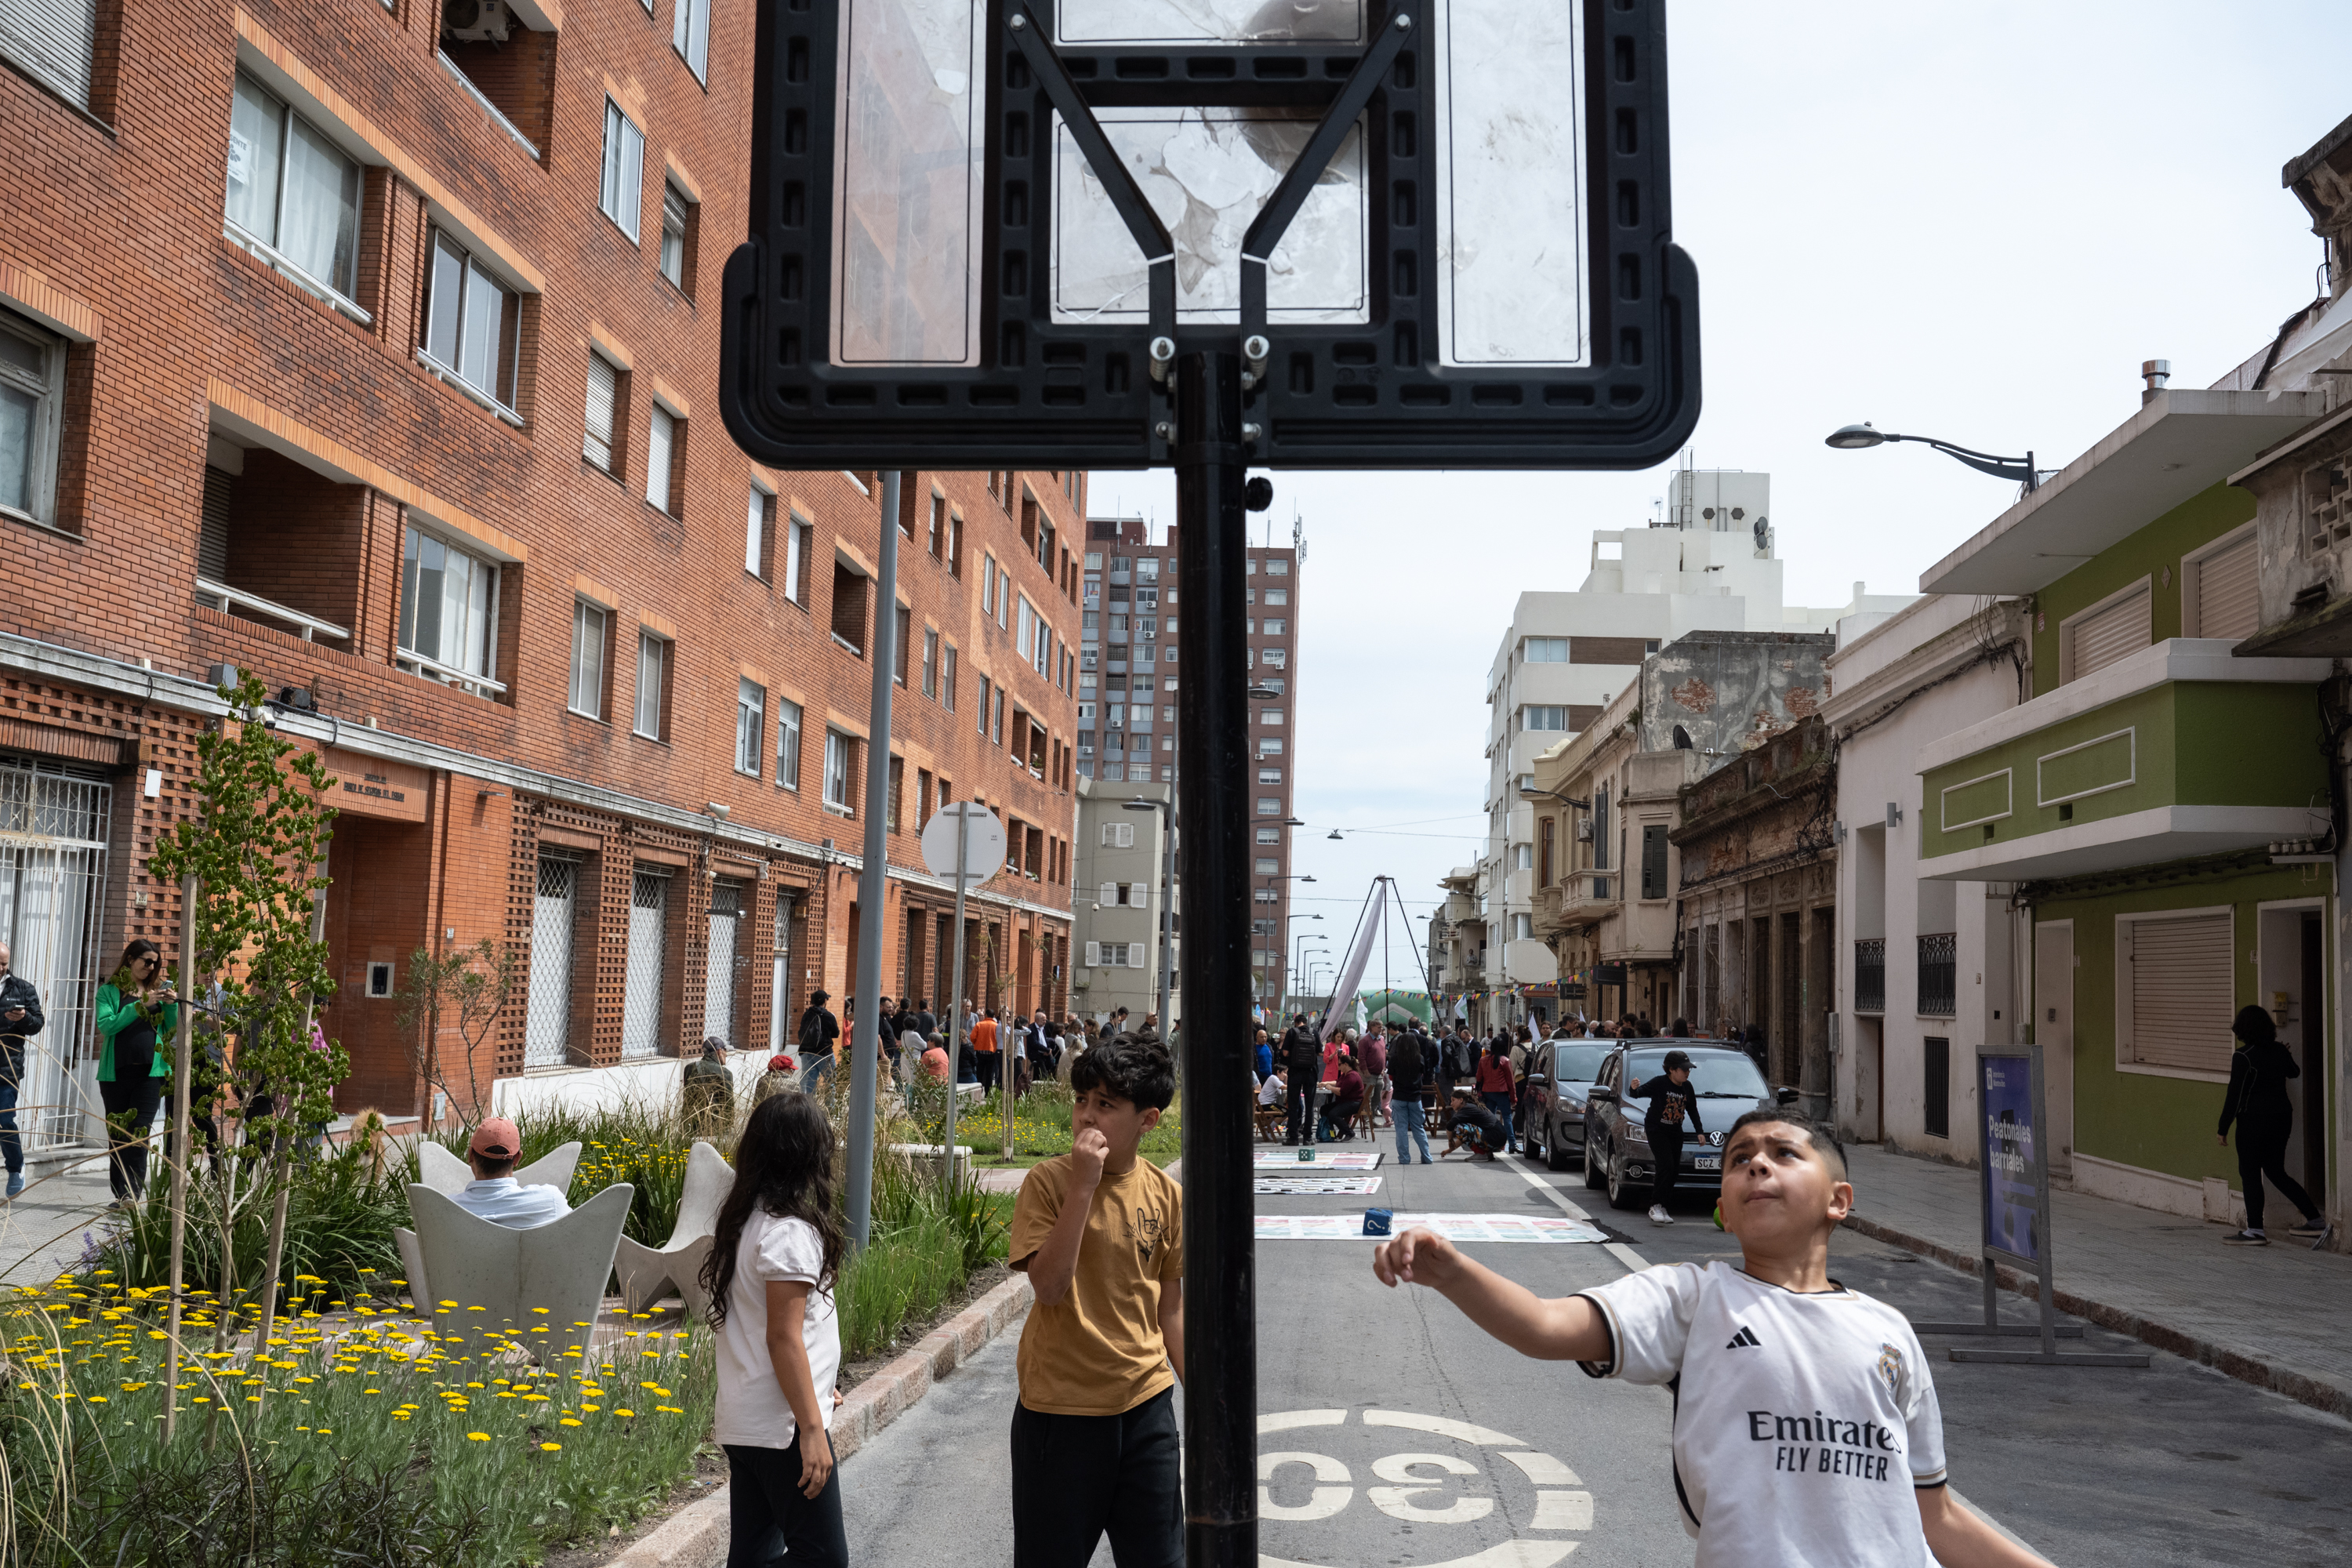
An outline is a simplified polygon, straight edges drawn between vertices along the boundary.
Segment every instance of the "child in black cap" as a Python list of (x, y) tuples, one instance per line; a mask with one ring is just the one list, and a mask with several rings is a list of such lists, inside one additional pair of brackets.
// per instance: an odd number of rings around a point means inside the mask
[(1689, 1087), (1693, 1063), (1685, 1052), (1673, 1049), (1664, 1056), (1663, 1076), (1632, 1086), (1627, 1097), (1648, 1100), (1643, 1130), (1655, 1163), (1652, 1204), (1647, 1215), (1654, 1226), (1671, 1226), (1674, 1222), (1666, 1205), (1673, 1191), (1679, 1165), (1685, 1128), (1704, 1136), (1696, 1091)]

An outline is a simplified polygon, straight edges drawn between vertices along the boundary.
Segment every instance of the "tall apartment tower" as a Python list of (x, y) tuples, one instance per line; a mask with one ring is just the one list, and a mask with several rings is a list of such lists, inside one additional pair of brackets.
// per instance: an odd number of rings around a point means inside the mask
[[(1174, 784), (1177, 774), (1176, 703), (1181, 676), (1177, 528), (1171, 525), (1155, 542), (1150, 526), (1142, 519), (1089, 521), (1084, 564), (1076, 715), (1078, 773), (1096, 780), (1095, 797), (1121, 783)], [(1255, 995), (1270, 1005), (1286, 994), (1294, 789), (1297, 633), (1303, 539), (1283, 546), (1252, 546), (1246, 551), (1244, 615), (1253, 688), (1266, 694), (1251, 700), (1251, 763), (1255, 773), (1252, 961)]]
[[(1685, 468), (1672, 474), (1663, 518), (1648, 528), (1593, 531), (1587, 577), (1575, 592), (1533, 591), (1520, 594), (1490, 667), (1486, 693), (1489, 712), (1486, 846), (1475, 865), (1457, 868), (1447, 879), (1457, 934), (1465, 954), (1484, 951), (1481, 988), (1549, 987), (1558, 978), (1555, 954), (1535, 933), (1536, 809), (1518, 791), (1532, 782), (1534, 757), (1581, 731), (1637, 679), (1644, 658), (1691, 631), (1823, 632), (1852, 615), (1888, 616), (1913, 602), (1914, 595), (1872, 595), (1857, 582), (1848, 605), (1822, 610), (1785, 605), (1768, 473)], [(1466, 957), (1448, 967), (1465, 974), (1473, 965)], [(1515, 1001), (1503, 1013), (1521, 1016)]]
[[(227, 717), (214, 676), (243, 669), (266, 679), (278, 732), (320, 753), (335, 784), (326, 928), (337, 984), (323, 1020), (354, 1060), (343, 1100), (401, 1116), (432, 1106), (396, 1019), (413, 954), (494, 940), (523, 954), (529, 986), (484, 1046), (498, 1100), (664, 1089), (706, 1037), (753, 1052), (786, 1040), (813, 991), (852, 992), (869, 769), (887, 768), (885, 992), (1066, 1007), (1083, 475), (1043, 472), (910, 473), (893, 517), (875, 472), (775, 472), (746, 460), (718, 420), (719, 315), (705, 300), (745, 218), (753, 7), (686, 0), (565, 10), (531, 0), (471, 12), (416, 0), (323, 9), (272, 0), (188, 9), (134, 0), (0, 0), (0, 935), (51, 1002), (26, 1097), (37, 1158), (95, 1131), (93, 987), (135, 937), (177, 951), (178, 892), (148, 871), (155, 836), (194, 812), (195, 739)], [(1009, 826), (1008, 862), (973, 894), (963, 976), (946, 974), (952, 892), (922, 869), (917, 833), (945, 798), (982, 800)], [(870, 653), (896, 627), (892, 732), (869, 732)], [(898, 528), (897, 603), (877, 603), (878, 548)]]

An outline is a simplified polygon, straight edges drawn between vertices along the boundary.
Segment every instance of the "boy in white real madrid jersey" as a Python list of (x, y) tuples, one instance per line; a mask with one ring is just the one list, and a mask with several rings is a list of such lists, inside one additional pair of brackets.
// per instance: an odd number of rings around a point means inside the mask
[(1839, 1285), (1827, 1275), (1829, 1238), (1854, 1201), (1839, 1151), (1827, 1136), (1778, 1110), (1757, 1110), (1736, 1121), (1724, 1147), (1723, 1222), (1743, 1248), (1738, 1268), (1721, 1262), (1654, 1267), (1564, 1300), (1544, 1300), (1465, 1257), (1429, 1230), (1412, 1229), (1377, 1248), (1373, 1270), (1384, 1284), (1418, 1283), (1438, 1289), (1489, 1334), (1532, 1358), (1577, 1361), (1590, 1375), (1671, 1386), (1675, 1393), (1674, 1479), (1685, 1528), (1697, 1541), (1696, 1568), (2048, 1568), (2043, 1559), (2010, 1541), (1953, 1499), (1947, 1486), (1939, 1408), (1923, 1353), (1906, 1319), (1887, 1306)]

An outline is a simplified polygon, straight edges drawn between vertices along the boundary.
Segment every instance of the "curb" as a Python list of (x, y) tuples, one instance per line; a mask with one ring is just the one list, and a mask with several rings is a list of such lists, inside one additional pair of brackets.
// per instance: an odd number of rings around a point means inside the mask
[[(2213, 1368), (2231, 1377), (2339, 1416), (2352, 1417), (2352, 1387), (2297, 1371), (2230, 1344), (2149, 1320), (2135, 1312), (2093, 1300), (2062, 1288), (2053, 1288), (2053, 1304), (2058, 1310), (2137, 1340), (2151, 1347)], [(1843, 1223), (1864, 1235), (1932, 1259), (1972, 1277), (1981, 1277), (1983, 1258), (1870, 1219), (1857, 1212)], [(1995, 1284), (2029, 1300), (2039, 1301), (2039, 1278), (2006, 1265), (1995, 1265)]]
[[(845, 1462), (923, 1397), (935, 1381), (951, 1373), (1018, 1320), (1034, 1300), (1028, 1276), (1016, 1273), (858, 1385), (835, 1412), (830, 1431), (837, 1462)], [(712, 1568), (725, 1560), (729, 1546), (730, 1508), (728, 1486), (722, 1483), (707, 1495), (685, 1506), (608, 1560), (605, 1568)]]

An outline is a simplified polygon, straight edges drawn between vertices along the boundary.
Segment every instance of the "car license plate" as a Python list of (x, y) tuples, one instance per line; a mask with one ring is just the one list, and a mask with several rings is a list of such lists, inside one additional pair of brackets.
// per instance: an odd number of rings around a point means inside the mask
[(1695, 1158), (1695, 1168), (1699, 1171), (1721, 1171), (1721, 1155), (1701, 1155)]

